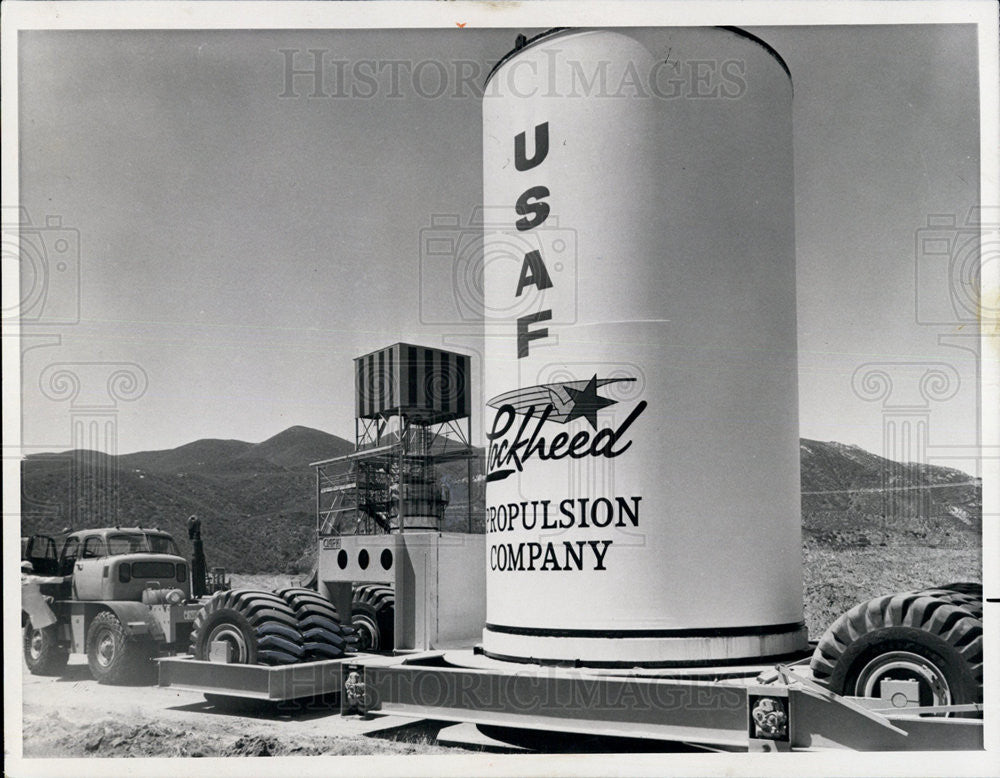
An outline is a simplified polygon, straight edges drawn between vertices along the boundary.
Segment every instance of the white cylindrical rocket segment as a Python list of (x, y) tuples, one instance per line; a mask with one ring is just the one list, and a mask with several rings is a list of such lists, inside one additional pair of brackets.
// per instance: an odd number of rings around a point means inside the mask
[(497, 657), (652, 665), (771, 657), (803, 650), (797, 402), (794, 223), (790, 77), (774, 51), (738, 31), (702, 28), (648, 31), (564, 31), (545, 36), (503, 60), (488, 82), (484, 104), (484, 277), (486, 297), (487, 609), (484, 650)]

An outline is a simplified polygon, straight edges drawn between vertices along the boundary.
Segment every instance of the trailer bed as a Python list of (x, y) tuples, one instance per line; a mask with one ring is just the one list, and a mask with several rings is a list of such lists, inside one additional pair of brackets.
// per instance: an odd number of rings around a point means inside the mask
[[(481, 661), (473, 652), (429, 651), (400, 656), (358, 654), (339, 659), (275, 667), (200, 661), (185, 656), (160, 659), (160, 685), (230, 697), (276, 702), (339, 693), (342, 715), (386, 714), (506, 728), (681, 742), (728, 750), (773, 751), (832, 749), (875, 750), (971, 750), (983, 748), (982, 719), (946, 717), (941, 713), (975, 713), (982, 706), (952, 706), (944, 711), (915, 708), (885, 709), (885, 701), (838, 696), (816, 685), (795, 668), (780, 666), (769, 673), (714, 678), (704, 668), (671, 678), (649, 672), (621, 673), (588, 669)], [(775, 727), (759, 726), (760, 710), (780, 712)]]

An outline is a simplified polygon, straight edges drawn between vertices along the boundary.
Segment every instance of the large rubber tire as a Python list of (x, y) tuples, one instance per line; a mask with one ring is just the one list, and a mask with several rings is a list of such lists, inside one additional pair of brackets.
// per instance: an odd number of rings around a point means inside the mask
[(880, 683), (882, 679), (918, 680), (921, 705), (974, 703), (983, 701), (982, 670), (983, 658), (982, 621), (967, 611), (930, 594), (911, 592), (880, 597), (858, 605), (837, 619), (827, 630), (816, 647), (811, 662), (814, 678), (838, 694), (867, 697), (880, 697)]
[(90, 672), (99, 684), (121, 684), (153, 681), (155, 665), (151, 660), (153, 649), (148, 640), (136, 639), (129, 636), (116, 615), (110, 611), (102, 611), (94, 617), (87, 631), (86, 650)]
[(45, 676), (60, 675), (66, 666), (69, 658), (69, 652), (67, 648), (59, 645), (57, 634), (57, 625), (53, 624), (41, 629), (35, 629), (28, 618), (23, 629), (23, 643), (25, 663), (32, 674)]
[(342, 624), (336, 609), (331, 602), (315, 591), (300, 587), (294, 587), (280, 590), (276, 593), (283, 598), (293, 610), (298, 621), (298, 629), (302, 635), (305, 652), (304, 661), (340, 658), (358, 649), (358, 638), (354, 628)]
[(241, 664), (285, 665), (302, 661), (306, 653), (296, 614), (283, 599), (273, 593), (256, 590), (240, 589), (215, 593), (197, 614), (192, 630), (190, 652), (199, 660), (208, 660), (212, 642), (217, 641), (228, 643), (232, 649), (231, 662)]
[(982, 619), (983, 611), (982, 585), (973, 583), (956, 583), (923, 590), (917, 593), (923, 595), (932, 596), (940, 600), (965, 610), (978, 619)]
[(339, 621), (339, 616), (335, 605), (327, 598), (315, 590), (305, 587), (290, 587), (276, 591), (276, 595), (281, 597), (294, 611), (306, 604), (317, 604), (322, 608), (331, 612), (335, 620)]
[(359, 650), (374, 652), (392, 652), (394, 648), (394, 614), (395, 598), (393, 588), (375, 584), (358, 585), (354, 590), (352, 604), (352, 626), (357, 630), (359, 639)]
[(981, 599), (983, 594), (982, 582), (954, 582), (935, 588), (948, 590), (977, 597)]

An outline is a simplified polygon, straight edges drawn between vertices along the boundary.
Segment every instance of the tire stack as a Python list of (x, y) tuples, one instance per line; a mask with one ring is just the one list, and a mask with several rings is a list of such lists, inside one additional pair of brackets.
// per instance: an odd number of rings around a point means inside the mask
[(298, 587), (282, 589), (278, 593), (294, 611), (299, 632), (302, 637), (305, 654), (305, 661), (340, 658), (346, 654), (356, 652), (358, 647), (358, 638), (353, 627), (341, 625), (337, 611), (332, 603), (314, 590)]
[[(353, 586), (352, 597), (352, 625), (356, 631), (357, 643), (356, 650), (367, 652), (384, 652), (391, 653), (395, 647), (394, 619), (395, 601), (394, 589), (390, 586), (379, 584), (361, 584)], [(318, 569), (314, 569), (303, 586), (295, 591), (317, 595)]]
[(196, 618), (191, 635), (190, 651), (197, 660), (208, 660), (213, 641), (229, 646), (230, 662), (244, 664), (282, 665), (341, 657), (355, 649), (357, 639), (351, 627), (341, 625), (334, 606), (312, 590), (293, 588), (274, 592), (240, 589), (216, 593), (203, 607)]
[(817, 645), (810, 663), (814, 678), (839, 695), (879, 697), (883, 681), (918, 681), (919, 705), (954, 705), (983, 702), (983, 673), (982, 585), (975, 583), (954, 583), (938, 587), (875, 598), (852, 608), (831, 624)]

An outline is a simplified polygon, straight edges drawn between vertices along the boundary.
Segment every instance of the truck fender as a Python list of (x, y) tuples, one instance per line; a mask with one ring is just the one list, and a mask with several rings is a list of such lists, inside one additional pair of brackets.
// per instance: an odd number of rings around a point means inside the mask
[[(106, 601), (99, 604), (113, 612), (120, 622), (129, 638), (146, 639), (157, 639), (160, 628), (152, 616), (149, 606), (139, 602), (121, 601)], [(96, 615), (97, 610), (91, 615)]]

